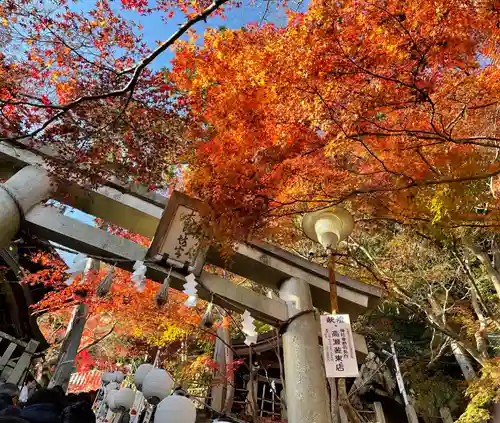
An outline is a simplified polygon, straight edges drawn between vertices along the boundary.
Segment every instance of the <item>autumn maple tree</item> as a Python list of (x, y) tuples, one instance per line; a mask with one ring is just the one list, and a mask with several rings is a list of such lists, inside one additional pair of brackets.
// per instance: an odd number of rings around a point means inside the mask
[[(100, 0), (80, 5), (70, 0), (6, 0), (0, 6), (0, 39), (3, 47), (0, 56), (0, 140), (13, 148), (35, 150), (51, 162), (59, 177), (94, 183), (113, 176), (126, 181), (136, 181), (152, 187), (160, 187), (178, 161), (178, 156), (187, 146), (186, 138), (182, 137), (188, 117), (164, 71), (152, 68), (153, 62), (199, 22), (223, 12), (222, 5), (228, 8), (239, 4), (228, 0), (203, 1), (168, 0), (155, 2), (146, 0), (123, 0), (119, 2)], [(122, 17), (122, 12), (129, 15), (150, 16), (162, 19), (170, 36), (164, 34), (155, 47), (144, 40), (143, 28), (131, 18)], [(174, 15), (184, 17), (184, 24), (168, 26)]]
[(183, 92), (191, 113), (199, 122), (192, 130), (193, 136), (206, 138), (189, 157), (191, 169), (187, 182), (188, 190), (211, 205), (211, 219), (222, 224), (231, 235), (241, 238), (283, 216), (343, 203), (359, 215), (395, 218), (406, 222), (414, 220), (437, 221), (451, 225), (469, 224), (496, 225), (496, 177), (500, 172), (498, 154), (499, 48), (499, 4), (493, 1), (482, 2), (445, 0), (432, 2), (347, 0), (342, 2), (314, 1), (306, 13), (289, 13), (289, 23), (283, 28), (270, 25), (239, 30), (211, 31), (205, 35), (203, 47), (185, 43), (178, 48), (171, 78)]
[[(43, 270), (26, 276), (24, 283), (35, 284), (44, 284), (49, 292), (33, 308), (33, 312), (39, 316), (40, 325), (52, 348), (58, 348), (65, 334), (67, 323), (75, 305), (86, 304), (88, 308), (86, 322), (79, 348), (77, 360), (78, 368), (87, 369), (91, 367), (103, 369), (113, 367), (117, 360), (127, 357), (143, 356), (152, 347), (161, 347), (165, 348), (197, 333), (203, 307), (191, 309), (183, 304), (187, 296), (170, 288), (168, 295), (168, 301), (164, 304), (159, 304), (154, 300), (161, 285), (148, 280), (143, 291), (138, 293), (128, 271), (102, 265), (99, 271), (89, 271), (84, 278), (81, 274), (68, 284), (69, 274), (65, 272), (67, 267), (63, 261), (53, 254), (37, 252), (31, 259), (45, 266)], [(108, 292), (102, 291), (102, 283), (111, 270), (112, 282)], [(137, 242), (147, 242), (147, 239), (121, 230), (123, 235), (133, 239)], [(107, 339), (104, 348), (94, 348)], [(99, 353), (91, 357), (88, 353), (91, 349)], [(202, 332), (199, 337), (203, 338)]]
[[(496, 258), (498, 217), (499, 133), (498, 129), (500, 8), (497, 1), (471, 2), (448, 0), (430, 1), (313, 1), (306, 13), (290, 13), (286, 27), (268, 25), (240, 30), (209, 31), (202, 47), (187, 43), (178, 47), (171, 78), (181, 92), (197, 124), (191, 127), (191, 136), (204, 139), (187, 159), (191, 167), (185, 180), (188, 192), (206, 201), (205, 222), (217, 238), (244, 240), (249, 236), (264, 235), (295, 249), (302, 238), (298, 216), (306, 211), (340, 205), (349, 209), (359, 223), (342, 256), (346, 256), (343, 269), (365, 281), (382, 284), (394, 300), (417, 313), (446, 343), (455, 342), (465, 349), (483, 369), (483, 379), (491, 386), (490, 366), (499, 367), (488, 353), (488, 334), (498, 329), (499, 262)], [(476, 421), (483, 411), (476, 408), (467, 421)], [(406, 240), (397, 239), (403, 227), (409, 227)], [(438, 270), (450, 279), (436, 280)], [(418, 249), (423, 244), (429, 248), (425, 253)], [(443, 262), (434, 263), (436, 253)], [(401, 260), (402, 250), (409, 255)]]

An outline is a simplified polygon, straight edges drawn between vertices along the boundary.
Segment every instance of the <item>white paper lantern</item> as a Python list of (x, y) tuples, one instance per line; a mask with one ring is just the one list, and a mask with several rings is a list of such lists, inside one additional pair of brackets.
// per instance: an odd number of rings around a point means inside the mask
[(145, 397), (148, 401), (152, 403), (156, 403), (162, 400), (170, 394), (173, 386), (173, 381), (171, 377), (166, 370), (157, 368), (155, 368), (148, 372), (143, 382), (142, 387), (142, 391)]
[(120, 386), (117, 382), (112, 381), (114, 382), (110, 382), (106, 387), (106, 391), (108, 394), (112, 391), (117, 390), (121, 387)]
[(114, 393), (113, 398), (115, 405), (120, 408), (127, 410), (131, 409), (134, 403), (135, 399), (135, 391), (129, 388), (122, 388)]
[(114, 377), (115, 377), (114, 381), (120, 384), (124, 379), (124, 374), (120, 371), (115, 371), (114, 373)]
[(111, 411), (115, 411), (117, 409), (115, 401), (115, 397), (118, 391), (114, 390), (111, 391), (106, 394), (106, 402)]
[(142, 390), (142, 388), (143, 382), (146, 376), (154, 367), (152, 364), (146, 363), (145, 364), (141, 364), (137, 369), (134, 375), (134, 383), (136, 386), (138, 390)]
[(168, 396), (159, 403), (156, 410), (154, 421), (154, 423), (195, 423), (196, 417), (196, 408), (192, 401), (185, 397), (181, 396)]
[(106, 372), (102, 375), (101, 379), (104, 384), (107, 384), (111, 382), (115, 381), (115, 377), (114, 372)]

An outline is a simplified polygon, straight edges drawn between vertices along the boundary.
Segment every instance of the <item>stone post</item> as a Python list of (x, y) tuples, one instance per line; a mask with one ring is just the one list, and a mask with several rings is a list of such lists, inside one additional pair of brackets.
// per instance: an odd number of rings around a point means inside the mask
[(217, 337), (215, 341), (214, 356), (214, 362), (218, 365), (214, 372), (213, 384), (211, 390), (211, 407), (216, 411), (220, 413), (223, 409), (226, 392), (226, 379), (225, 381), (226, 358), (224, 341), (226, 340), (225, 332), (226, 328), (220, 327), (217, 330)]
[[(321, 353), (318, 340), (319, 325), (313, 313), (307, 313), (292, 321), (283, 335), (283, 347), (288, 423), (331, 423), (331, 417), (329, 405), (330, 401), (327, 389), (325, 372), (322, 364)], [(313, 309), (309, 285), (303, 280), (292, 278), (285, 281), (280, 288), (280, 297), (288, 303), (288, 313), (291, 318), (299, 312)]]

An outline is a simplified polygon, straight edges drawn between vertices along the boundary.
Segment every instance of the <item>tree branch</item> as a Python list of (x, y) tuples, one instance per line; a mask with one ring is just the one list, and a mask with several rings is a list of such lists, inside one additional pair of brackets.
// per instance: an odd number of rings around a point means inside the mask
[(88, 344), (78, 349), (78, 353), (79, 353), (96, 345), (110, 335), (114, 331), (116, 324), (117, 323), (114, 323), (110, 330), (105, 334), (99, 338)]
[(118, 97), (128, 92), (132, 93), (142, 73), (146, 67), (171, 46), (195, 24), (201, 21), (205, 21), (209, 15), (229, 0), (215, 0), (210, 6), (200, 13), (180, 26), (178, 30), (168, 39), (157, 47), (150, 55), (144, 58), (132, 68), (125, 70), (120, 74), (134, 73), (128, 82), (123, 88), (95, 95), (82, 96), (70, 102), (53, 108), (61, 109), (60, 111), (49, 119), (39, 128), (27, 134), (11, 137), (6, 137), (0, 138), (0, 140), (11, 141), (21, 140), (35, 136), (41, 132), (54, 122), (59, 119), (72, 109), (81, 104), (86, 102), (111, 98)]

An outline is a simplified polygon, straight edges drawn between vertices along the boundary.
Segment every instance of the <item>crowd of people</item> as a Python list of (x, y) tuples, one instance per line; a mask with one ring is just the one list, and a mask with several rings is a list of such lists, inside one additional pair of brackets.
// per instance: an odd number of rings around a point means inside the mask
[(41, 389), (32, 388), (28, 383), (21, 392), (15, 384), (8, 383), (4, 383), (0, 385), (0, 423), (96, 423), (96, 417), (92, 409), (92, 404), (94, 399), (92, 393), (65, 394), (62, 388), (58, 386), (50, 389), (40, 388)]

